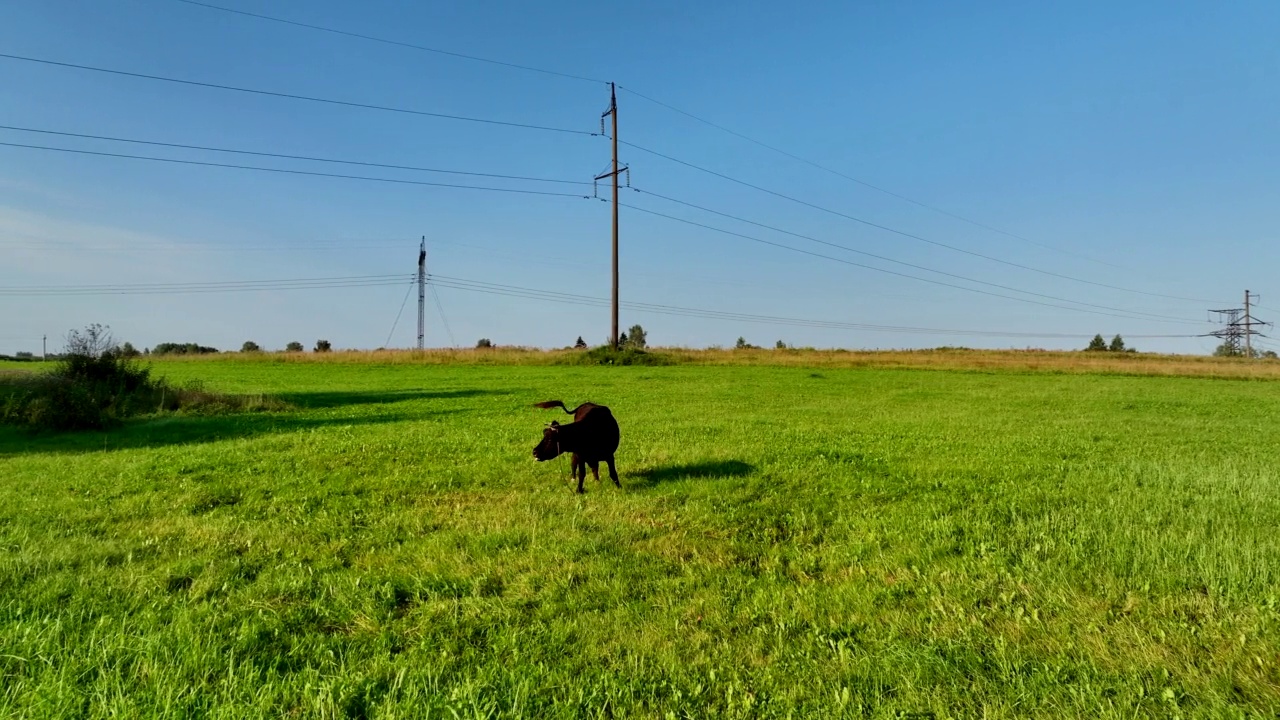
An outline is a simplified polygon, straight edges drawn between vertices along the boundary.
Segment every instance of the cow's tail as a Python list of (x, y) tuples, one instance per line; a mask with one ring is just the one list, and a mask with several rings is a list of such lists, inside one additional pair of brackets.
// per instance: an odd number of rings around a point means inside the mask
[(556, 407), (560, 407), (562, 409), (568, 414), (575, 414), (577, 408), (571, 410), (566, 407), (562, 401), (558, 400), (551, 401), (548, 401), (537, 403), (534, 406), (539, 408), (548, 409)]

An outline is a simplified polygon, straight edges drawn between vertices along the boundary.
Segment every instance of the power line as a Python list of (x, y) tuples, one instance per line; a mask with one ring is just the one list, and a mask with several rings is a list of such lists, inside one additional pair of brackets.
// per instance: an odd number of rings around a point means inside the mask
[(368, 275), (289, 279), (162, 283), (92, 285), (41, 285), (0, 287), (0, 297), (26, 297), (49, 296), (172, 294), (321, 289), (349, 287), (371, 287), (403, 284), (411, 278), (406, 274)]
[(490, 173), (443, 169), (318, 157), (185, 144), (77, 133), (4, 125), (0, 125), (0, 130), (5, 130), (126, 143), (204, 151), (317, 162), (402, 170), (503, 179), (577, 185), (593, 185), (590, 182)]
[(183, 3), (215, 10), (269, 21), (314, 30), (386, 44), (479, 62), (588, 82), (606, 84), (607, 81), (520, 64), (496, 60), (399, 41), (306, 23), (219, 6), (194, 0), (175, 0)]
[(1078, 253), (1035, 241), (1020, 235), (1012, 233), (894, 192), (758, 140), (628, 88), (619, 85), (618, 88), (647, 101), (774, 152), (832, 174), (881, 193), (986, 230), (1026, 242), (1033, 245), (1100, 264), (1120, 269), (1128, 269), (1117, 265)]
[(589, 196), (579, 194), (508, 188), (466, 185), (342, 174), (231, 164), (116, 153), (4, 142), (0, 142), (1, 146), (107, 157), (150, 161), (177, 164), (298, 175), (424, 186), (561, 197), (585, 198), (589, 200)]
[(404, 298), (388, 335), (387, 339), (384, 343), (384, 347), (389, 347), (394, 331), (403, 312), (404, 307), (407, 305), (407, 301), (415, 284), (410, 283), (407, 288)]
[(0, 58), (130, 77), (208, 88), (318, 103), (462, 121), (526, 129), (591, 136), (599, 135), (595, 132), (455, 115), (364, 103), (248, 88), (117, 70), (9, 54), (0, 53)]
[(839, 217), (870, 227), (964, 254), (1020, 269), (1091, 285), (1151, 296), (1193, 302), (1215, 302), (1207, 300), (1139, 291), (1095, 282), (1021, 264), (955, 246), (877, 223), (813, 203), (736, 178), (626, 141), (619, 141), (619, 143), (635, 149), (690, 168), (785, 200)]
[(698, 205), (638, 188), (631, 188), (635, 191), (692, 208), (806, 240), (884, 261), (973, 283), (1054, 300), (1103, 309), (1170, 320), (1183, 320), (1181, 318), (1083, 302), (1026, 290), (973, 278), (891, 258), (823, 240), (807, 235), (790, 231)]
[(444, 327), (453, 347), (457, 347), (456, 341), (453, 335), (445, 314), (435, 285), (431, 284), (431, 290), (436, 306), (438, 310)]
[[(900, 333), (997, 337), (1080, 339), (1091, 337), (1090, 333), (1033, 333), (1013, 331), (999, 332), (975, 330), (946, 329), (816, 320), (711, 310), (649, 303), (623, 301), (623, 305), (631, 310), (702, 318), (832, 329), (868, 330)], [(609, 306), (610, 299), (492, 283), (439, 275), (430, 275), (429, 282), (440, 287), (504, 296), (594, 307)], [(1175, 338), (1197, 337), (1193, 335), (1125, 335), (1134, 339)]]
[(1173, 319), (1151, 319), (1049, 303), (982, 290), (929, 279), (863, 264), (770, 241), (642, 208), (632, 205), (622, 204), (633, 210), (756, 242), (861, 268), (946, 287), (958, 289), (999, 298), (1013, 300), (1031, 304), (1130, 320), (1146, 320), (1154, 322), (1189, 324), (1203, 324), (1198, 322)]

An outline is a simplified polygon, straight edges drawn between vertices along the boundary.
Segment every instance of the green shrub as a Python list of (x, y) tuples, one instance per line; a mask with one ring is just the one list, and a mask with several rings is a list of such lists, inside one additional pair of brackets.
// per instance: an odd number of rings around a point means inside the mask
[(93, 324), (83, 334), (73, 331), (68, 337), (68, 349), (49, 373), (6, 377), (0, 383), (0, 422), (22, 426), (37, 431), (101, 430), (117, 425), (128, 417), (164, 411), (180, 411), (204, 414), (250, 409), (283, 409), (283, 403), (262, 398), (221, 395), (204, 391), (197, 382), (179, 389), (151, 376), (149, 368), (114, 344), (106, 328)]
[(665, 354), (651, 352), (632, 347), (626, 347), (620, 350), (605, 345), (594, 348), (582, 353), (578, 353), (565, 357), (560, 364), (579, 365), (618, 365), (659, 366), (676, 364), (674, 359)]

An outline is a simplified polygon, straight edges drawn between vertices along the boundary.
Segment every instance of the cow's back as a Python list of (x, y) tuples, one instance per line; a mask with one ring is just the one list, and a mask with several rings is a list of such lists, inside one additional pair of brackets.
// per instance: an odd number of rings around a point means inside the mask
[(582, 426), (585, 454), (601, 458), (613, 455), (620, 443), (620, 428), (608, 407), (586, 402), (577, 408), (575, 414), (575, 424)]

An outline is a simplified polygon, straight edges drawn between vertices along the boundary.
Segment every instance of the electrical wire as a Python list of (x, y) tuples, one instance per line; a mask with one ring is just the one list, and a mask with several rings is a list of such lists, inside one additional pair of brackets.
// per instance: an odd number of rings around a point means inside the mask
[(1202, 303), (1214, 303), (1209, 300), (1153, 293), (1099, 283), (1033, 267), (962, 248), (877, 223), (813, 203), (736, 178), (626, 141), (618, 140), (620, 144), (740, 185), (761, 192), (873, 228), (946, 249), (1008, 266), (1049, 276), (1102, 287), (1156, 297)]
[[(902, 333), (970, 336), (1077, 339), (1093, 337), (1091, 333), (1040, 333), (1009, 331), (994, 331), (946, 329), (816, 320), (701, 309), (650, 303), (622, 301), (620, 305), (634, 311), (714, 319), (832, 329), (867, 330)], [(494, 295), (594, 307), (606, 307), (610, 305), (610, 299), (501, 284), (433, 274), (428, 277), (428, 282), (442, 287)], [(1196, 337), (1192, 335), (1126, 335), (1133, 339), (1178, 338)]]
[(385, 347), (389, 347), (393, 335), (408, 299), (412, 291), (413, 284), (409, 284), (405, 295), (387, 338), (383, 345)]
[(1131, 320), (1147, 320), (1155, 322), (1203, 325), (1203, 322), (1173, 319), (1143, 318), (1128, 314), (1120, 314), (1054, 304), (967, 287), (867, 265), (770, 241), (708, 225), (628, 204), (620, 203), (621, 206), (644, 213), (728, 235), (852, 266), (941, 286), (964, 290), (970, 292), (1042, 306)]
[(1025, 242), (1039, 247), (1118, 269), (1129, 269), (1118, 265), (1065, 249), (1035, 241), (1021, 235), (1015, 234), (894, 192), (753, 138), (628, 88), (619, 85), (617, 88), (637, 97), (667, 109), (771, 151), (850, 181), (889, 196), (989, 231)]
[(887, 257), (772, 226), (727, 213), (637, 188), (631, 188), (635, 191), (688, 207), (820, 244), (888, 262), (969, 282), (1058, 301), (1137, 315), (1166, 319), (1183, 320), (1175, 317), (1077, 301), (981, 280)]
[(172, 294), (318, 289), (350, 287), (371, 287), (401, 284), (412, 276), (404, 274), (387, 275), (367, 275), (288, 279), (163, 283), (84, 285), (40, 285), (0, 287), (0, 297), (26, 297), (49, 296)]
[(192, 86), (333, 105), (445, 119), (552, 132), (590, 136), (595, 136), (600, 134), (587, 131), (440, 113), (372, 104), (234, 86), (111, 69), (4, 53), (0, 53), (0, 58), (47, 65)]
[(456, 348), (457, 344), (447, 320), (435, 285), (433, 283), (430, 288), (443, 325), (450, 340), (451, 345)]
[(602, 80), (525, 65), (496, 60), (399, 41), (342, 30), (229, 8), (193, 0), (174, 0), (186, 4), (293, 26), (407, 48), (484, 63), (593, 83), (609, 84)]
[(453, 170), (328, 158), (215, 147), (106, 136), (3, 125), (0, 125), (0, 130), (4, 130), (126, 143), (224, 153), (306, 161), (433, 173), (450, 174), (512, 180), (592, 186), (592, 182)]
[(107, 157), (150, 161), (176, 164), (233, 169), (296, 175), (333, 178), (410, 185), (549, 196), (581, 198), (589, 199), (590, 196), (580, 194), (483, 186), (476, 186), (401, 179), (387, 178), (264, 167), (137, 155), (4, 142), (0, 142), (1, 146)]

